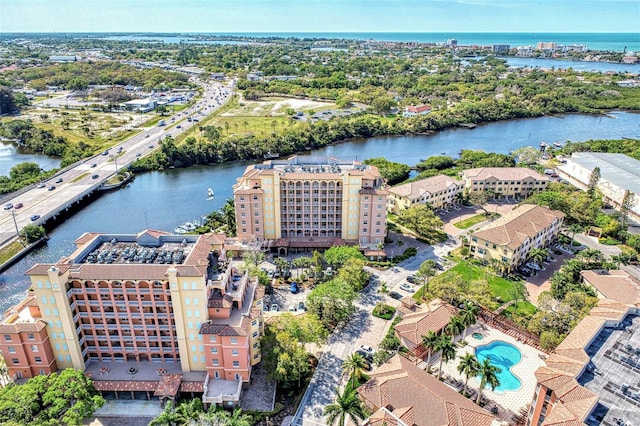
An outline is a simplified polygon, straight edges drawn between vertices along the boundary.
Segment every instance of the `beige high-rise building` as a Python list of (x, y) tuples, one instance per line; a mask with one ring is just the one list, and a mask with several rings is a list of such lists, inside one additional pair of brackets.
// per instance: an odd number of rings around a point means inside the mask
[(329, 247), (340, 244), (358, 244), (365, 249), (373, 249), (378, 243), (383, 242), (386, 234), (386, 216), (387, 192), (383, 187), (384, 181), (376, 167), (357, 162), (325, 158), (320, 159), (306, 156), (295, 156), (286, 160), (271, 160), (248, 167), (233, 187), (238, 237), (244, 242), (259, 241), (276, 252), (285, 253), (289, 250), (304, 250)]

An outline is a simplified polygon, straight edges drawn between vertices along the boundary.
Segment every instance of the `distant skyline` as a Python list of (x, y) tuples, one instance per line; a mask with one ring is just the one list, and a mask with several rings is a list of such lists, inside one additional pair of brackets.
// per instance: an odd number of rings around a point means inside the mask
[(219, 33), (242, 32), (537, 32), (627, 32), (638, 33), (640, 18), (640, 0), (323, 0), (60, 0), (0, 0), (0, 33), (17, 32), (202, 32)]

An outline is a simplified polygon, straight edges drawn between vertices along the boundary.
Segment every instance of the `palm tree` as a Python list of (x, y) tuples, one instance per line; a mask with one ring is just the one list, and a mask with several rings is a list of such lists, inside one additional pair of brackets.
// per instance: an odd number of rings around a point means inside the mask
[(569, 225), (568, 229), (571, 233), (571, 246), (573, 246), (575, 234), (581, 232), (582, 232), (583, 228), (580, 224), (576, 223), (571, 223), (573, 224)]
[(460, 316), (453, 316), (450, 320), (449, 324), (446, 327), (447, 332), (451, 333), (451, 337), (455, 339), (455, 336), (460, 335), (466, 328), (465, 324)]
[(440, 337), (437, 348), (440, 353), (440, 362), (438, 374), (438, 379), (440, 379), (442, 374), (442, 368), (443, 362), (447, 363), (455, 358), (456, 352), (456, 347), (451, 338), (447, 335), (444, 334)]
[[(463, 306), (462, 310), (459, 312), (459, 316), (462, 320), (462, 321), (465, 326), (465, 335), (466, 333), (466, 329), (471, 326), (475, 324), (479, 308), (477, 305), (467, 302)], [(467, 336), (463, 335), (463, 339)]]
[(223, 220), (227, 227), (227, 235), (231, 236), (235, 235), (236, 228), (235, 207), (234, 198), (229, 198), (221, 208), (223, 216)]
[(427, 363), (427, 371), (430, 371), (432, 353), (436, 350), (439, 339), (439, 336), (434, 331), (430, 331), (425, 335), (421, 336), (423, 345), (428, 352)]
[(535, 248), (531, 249), (528, 255), (529, 259), (533, 260), (539, 267), (542, 267), (542, 262), (547, 258), (548, 254), (548, 250), (543, 248)]
[(500, 381), (497, 375), (499, 373), (503, 370), (500, 368), (491, 364), (489, 359), (485, 358), (480, 364), (478, 372), (481, 378), (476, 404), (480, 404), (481, 399), (484, 388), (488, 383), (492, 390), (495, 390), (496, 387), (500, 385)]
[(349, 376), (349, 383), (352, 383), (352, 380), (357, 380), (361, 379), (364, 375), (364, 371), (367, 366), (367, 362), (359, 353), (354, 353), (349, 356), (343, 361), (342, 366), (343, 376), (345, 375)]
[(416, 274), (416, 276), (425, 287), (425, 294), (429, 292), (428, 283), (430, 278), (435, 275), (436, 271), (436, 262), (430, 259), (423, 262), (420, 266)]
[(466, 379), (464, 384), (463, 395), (467, 396), (468, 382), (470, 376), (476, 376), (479, 371), (480, 365), (475, 355), (471, 353), (468, 353), (460, 357), (460, 361), (457, 368), (458, 372), (465, 375)]
[(359, 424), (366, 416), (365, 410), (361, 402), (356, 393), (356, 389), (352, 389), (348, 387), (341, 394), (339, 390), (336, 390), (336, 399), (334, 403), (325, 407), (324, 413), (327, 417), (327, 424), (332, 425), (338, 420), (338, 426), (346, 426), (347, 416), (354, 424)]
[(247, 121), (243, 121), (243, 123), (242, 124), (245, 130), (245, 133), (247, 133), (247, 131), (249, 123)]

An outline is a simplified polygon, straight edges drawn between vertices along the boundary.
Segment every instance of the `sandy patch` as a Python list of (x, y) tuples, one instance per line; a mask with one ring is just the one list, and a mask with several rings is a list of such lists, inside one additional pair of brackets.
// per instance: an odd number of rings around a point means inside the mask
[(297, 111), (303, 111), (311, 109), (320, 109), (332, 106), (334, 104), (304, 99), (282, 99), (275, 101), (266, 100), (260, 101), (241, 101), (244, 105), (230, 111), (221, 114), (221, 116), (250, 116), (267, 115), (272, 116), (285, 115), (286, 108), (291, 108)]

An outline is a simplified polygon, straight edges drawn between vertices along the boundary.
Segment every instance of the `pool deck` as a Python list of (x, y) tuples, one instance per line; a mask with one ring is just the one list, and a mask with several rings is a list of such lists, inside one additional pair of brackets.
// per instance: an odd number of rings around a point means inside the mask
[[(465, 338), (467, 345), (458, 349), (456, 360), (443, 365), (443, 377), (449, 376), (463, 383), (466, 377), (457, 372), (458, 358), (468, 353), (474, 353), (476, 347), (489, 344), (494, 341), (503, 341), (511, 344), (520, 350), (522, 357), (521, 361), (512, 367), (511, 371), (521, 382), (521, 388), (512, 391), (494, 392), (487, 386), (483, 391), (483, 397), (509, 411), (499, 410), (498, 417), (504, 420), (510, 421), (512, 415), (518, 413), (531, 402), (537, 382), (533, 372), (544, 364), (543, 353), (525, 344), (502, 332), (485, 325), (477, 324), (468, 329)], [(479, 380), (473, 377), (468, 382), (469, 389), (478, 390)], [(432, 361), (432, 370), (439, 365), (439, 358)], [(479, 340), (473, 337), (473, 333), (481, 333), (483, 338)], [(496, 405), (489, 402), (486, 407)]]

